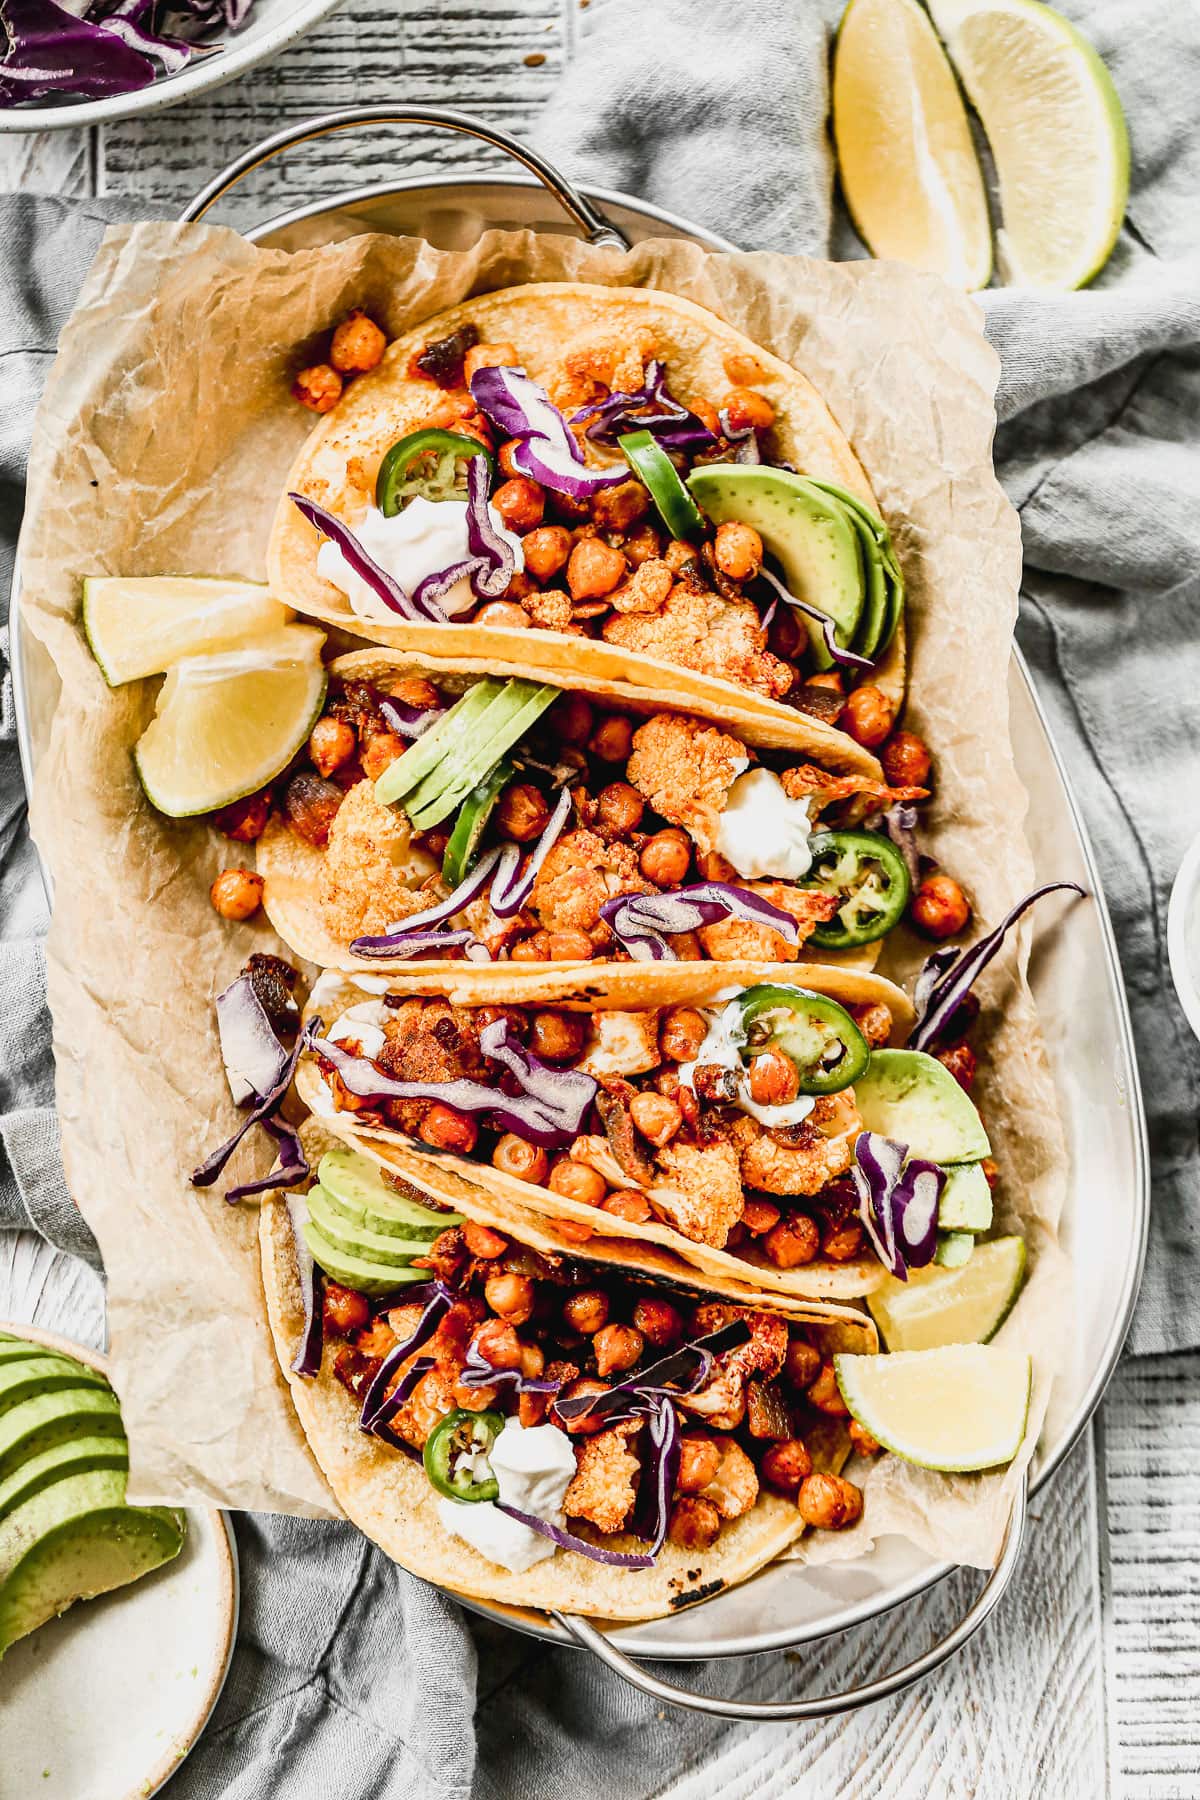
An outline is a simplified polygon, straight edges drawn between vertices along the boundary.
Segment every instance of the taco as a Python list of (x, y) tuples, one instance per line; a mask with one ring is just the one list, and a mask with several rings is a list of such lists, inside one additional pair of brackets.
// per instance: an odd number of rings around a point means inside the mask
[(437, 655), (511, 658), (516, 634), (523, 663), (550, 679), (575, 668), (629, 688), (673, 689), (688, 699), (780, 720), (799, 712), (830, 738), (837, 723), (859, 736), (858, 706), (844, 703), (854, 686), (875, 689), (863, 711), (900, 710), (904, 680), (904, 576), (865, 473), (822, 399), (805, 376), (700, 307), (662, 291), (548, 282), (473, 297), (398, 338), (312, 432), (292, 468), (274, 523), (268, 558), (270, 586), (301, 612), (399, 649)]
[(397, 985), (429, 986), (431, 958), (456, 992), (473, 993), (552, 966), (587, 964), (618, 975), (625, 992), (645, 992), (647, 974), (727, 964), (748, 978), (758, 966), (788, 965), (803, 985), (811, 962), (869, 968), (910, 901), (912, 848), (888, 832), (926, 788), (889, 786), (875, 769), (833, 774), (801, 750), (773, 745), (771, 731), (750, 715), (704, 717), (642, 695), (617, 702), (577, 676), (552, 685), (525, 674), (487, 673), (474, 659), (450, 667), (370, 649), (332, 662), (325, 702), (302, 763), (274, 788), (274, 807), (258, 840), (257, 863), (268, 918), (294, 951), (321, 967), (386, 974)]
[(748, 1282), (765, 1292), (825, 1301), (869, 1295), (893, 1272), (931, 1262), (965, 1197), (976, 1208), (965, 1230), (986, 1230), (992, 1217), (984, 1162), (991, 1150), (978, 1112), (950, 1069), (934, 1055), (886, 1046), (903, 995), (878, 976), (830, 970), (820, 989), (776, 981), (730, 986), (726, 970), (710, 969), (706, 992), (687, 971), (684, 1003), (660, 988), (661, 1004), (633, 1008), (596, 978), (587, 997), (571, 991), (569, 978), (549, 1001), (514, 988), (482, 1005), (400, 994), (371, 994), (335, 972), (320, 978), (310, 994), (295, 1087), (304, 1104), (346, 1142), (371, 1145), (393, 1170), (458, 1204), (467, 1186), (606, 1236), (663, 1246), (711, 1276)]
[[(452, 1213), (362, 1156), (342, 1149), (323, 1154), (307, 1195), (268, 1194), (261, 1211), (260, 1244), (268, 1313), (279, 1361), (312, 1452), (345, 1514), (402, 1566), (465, 1596), (626, 1619), (666, 1616), (748, 1577), (792, 1545), (809, 1523), (838, 1528), (860, 1516), (861, 1492), (839, 1475), (852, 1441), (829, 1359), (839, 1350), (874, 1351), (871, 1320), (850, 1310), (812, 1309), (696, 1277), (667, 1255), (608, 1241), (602, 1261), (587, 1246), (556, 1246), (545, 1219), (472, 1190)], [(348, 1250), (331, 1249), (323, 1225), (348, 1245), (395, 1247), (385, 1292)], [(302, 1135), (314, 1163), (325, 1141), (311, 1121)]]

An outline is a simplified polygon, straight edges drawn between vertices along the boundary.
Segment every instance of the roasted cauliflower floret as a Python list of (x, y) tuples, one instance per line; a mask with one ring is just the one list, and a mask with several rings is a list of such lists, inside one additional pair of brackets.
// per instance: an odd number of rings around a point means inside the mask
[(584, 1054), (575, 1067), (598, 1078), (639, 1074), (660, 1067), (661, 1057), (658, 1042), (658, 1011), (653, 1009), (633, 1012), (599, 1009), (591, 1016), (592, 1031)]
[(749, 765), (748, 753), (738, 739), (696, 719), (664, 712), (653, 716), (632, 735), (633, 750), (627, 765), (626, 778), (662, 817), (686, 830), (703, 853), (714, 850), (718, 824), (736, 779)]
[(835, 776), (815, 765), (803, 764), (782, 773), (780, 779), (782, 787), (790, 799), (809, 799), (809, 815), (814, 819), (829, 806), (837, 802), (853, 800), (858, 803), (854, 809), (857, 817), (868, 811), (885, 810), (892, 805), (926, 798), (929, 789), (914, 787), (892, 787), (861, 775)]
[(782, 1369), (788, 1348), (787, 1322), (776, 1316), (753, 1312), (721, 1302), (708, 1302), (697, 1308), (694, 1321), (696, 1331), (705, 1336), (740, 1318), (749, 1325), (751, 1334), (746, 1342), (720, 1355), (712, 1375), (697, 1392), (679, 1402), (722, 1432), (737, 1429), (745, 1415), (747, 1385), (752, 1375), (768, 1380)]
[(613, 615), (605, 622), (603, 636), (607, 642), (751, 689), (770, 698), (781, 698), (792, 687), (793, 672), (766, 648), (766, 637), (756, 609), (750, 601), (730, 600), (690, 583), (677, 583), (658, 612)]
[(411, 826), (404, 811), (377, 803), (372, 782), (364, 779), (350, 789), (333, 819), (318, 878), (317, 895), (324, 921), (332, 936), (346, 944), (361, 935), (381, 934), (393, 923), (428, 905), (429, 896), (418, 891), (420, 884), (436, 871), (432, 858), (411, 844)]
[(576, 1473), (564, 1497), (564, 1508), (569, 1517), (586, 1519), (603, 1532), (615, 1532), (625, 1524), (636, 1497), (635, 1479), (641, 1465), (627, 1442), (640, 1430), (640, 1422), (633, 1419), (576, 1442)]
[(714, 961), (755, 960), (786, 962), (799, 960), (803, 946), (817, 925), (833, 917), (838, 904), (838, 896), (799, 889), (780, 881), (747, 882), (748, 889), (795, 918), (798, 925), (797, 943), (792, 944), (780, 933), (767, 926), (730, 917), (700, 930), (699, 937), (707, 956)]
[(812, 1112), (796, 1126), (768, 1129), (744, 1113), (736, 1116), (728, 1127), (739, 1157), (741, 1177), (747, 1187), (782, 1195), (813, 1195), (850, 1168), (853, 1158), (853, 1138), (861, 1128), (861, 1119), (854, 1104), (852, 1090), (847, 1089), (836, 1095), (817, 1097)]
[(546, 930), (593, 930), (599, 923), (602, 902), (623, 893), (644, 894), (656, 891), (640, 874), (636, 850), (624, 843), (608, 844), (587, 829), (578, 829), (565, 833), (551, 849), (539, 873), (527, 906)]
[(712, 1501), (724, 1519), (731, 1520), (741, 1516), (752, 1507), (758, 1495), (759, 1483), (754, 1464), (743, 1448), (731, 1437), (719, 1436), (714, 1438), (722, 1455), (716, 1476), (701, 1492), (701, 1496)]
[(718, 1248), (723, 1247), (734, 1224), (740, 1219), (744, 1206), (737, 1151), (730, 1142), (720, 1139), (705, 1145), (675, 1141), (656, 1152), (661, 1175), (647, 1195), (656, 1211), (690, 1240)]

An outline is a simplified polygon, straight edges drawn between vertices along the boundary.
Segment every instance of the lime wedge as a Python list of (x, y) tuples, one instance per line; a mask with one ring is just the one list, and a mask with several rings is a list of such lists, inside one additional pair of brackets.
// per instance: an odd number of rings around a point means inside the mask
[(996, 238), (1002, 274), (1009, 284), (1056, 290), (1075, 289), (1090, 280), (1108, 259), (1124, 216), (1129, 182), (1129, 142), (1122, 110), (1110, 76), (1093, 48), (1066, 19), (1039, 0), (929, 0), (931, 13), (987, 135), (996, 166), (1003, 225)]
[(1032, 1375), (1029, 1356), (982, 1345), (953, 1345), (942, 1348), (874, 1356), (839, 1353), (834, 1359), (836, 1376), (843, 1399), (857, 1422), (883, 1445), (918, 1466), (945, 1472), (965, 1472), (990, 1468), (1012, 1461), (1024, 1437)]
[(905, 1283), (888, 1275), (883, 1285), (867, 1297), (867, 1303), (890, 1351), (924, 1351), (948, 1345), (985, 1343), (992, 1338), (1010, 1311), (1023, 1282), (1025, 1266), (1025, 1244), (1023, 1238), (1011, 1236), (976, 1245), (968, 1260), (957, 1267), (932, 1266), (912, 1271)]
[(833, 131), (843, 191), (857, 229), (874, 255), (895, 259), (938, 274), (962, 289), (982, 288), (990, 278), (992, 249), (985, 188), (965, 109), (950, 66), (923, 9), (913, 0), (851, 0), (839, 25), (833, 64)]
[(90, 648), (110, 687), (162, 672), (185, 657), (234, 649), (248, 640), (282, 628), (292, 614), (264, 585), (213, 578), (160, 576), (156, 577), (90, 577), (83, 582), (82, 623)]
[(176, 818), (214, 810), (258, 789), (284, 769), (305, 740), (319, 714), (327, 682), (320, 656), (325, 634), (312, 627), (291, 625), (233, 651), (184, 659), (170, 668), (158, 697), (155, 717), (135, 748), (135, 764), (147, 796), (160, 811)]

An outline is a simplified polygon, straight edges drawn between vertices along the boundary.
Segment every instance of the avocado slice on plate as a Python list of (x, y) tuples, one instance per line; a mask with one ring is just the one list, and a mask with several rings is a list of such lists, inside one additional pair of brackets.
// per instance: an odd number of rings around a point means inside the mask
[(75, 1436), (123, 1435), (118, 1400), (106, 1387), (79, 1386), (35, 1395), (11, 1407), (0, 1416), (0, 1484), (26, 1459), (50, 1448), (53, 1444)]
[(972, 1162), (949, 1167), (939, 1204), (938, 1225), (941, 1230), (954, 1233), (963, 1232), (979, 1233), (991, 1228), (993, 1213), (991, 1190), (979, 1162)]
[(462, 1215), (448, 1211), (440, 1211), (396, 1190), (384, 1179), (370, 1162), (349, 1149), (335, 1149), (325, 1153), (318, 1166), (318, 1183), (344, 1217), (366, 1225), (367, 1229), (376, 1233), (431, 1241), (444, 1230), (463, 1223)]
[(37, 1394), (85, 1385), (108, 1389), (103, 1375), (65, 1357), (43, 1351), (34, 1357), (10, 1361), (0, 1365), (0, 1418), (12, 1407)]
[(911, 1154), (945, 1164), (977, 1161), (990, 1154), (990, 1144), (976, 1108), (945, 1066), (927, 1053), (905, 1049), (874, 1050), (867, 1068), (854, 1082), (855, 1099), (866, 1129), (906, 1145)]
[[(833, 618), (839, 645), (850, 646), (864, 609), (868, 584), (861, 538), (844, 505), (803, 476), (761, 465), (713, 464), (694, 470), (686, 485), (714, 525), (733, 520), (756, 528), (768, 553), (780, 564), (785, 586), (798, 598)], [(833, 665), (818, 624), (806, 619), (815, 662), (821, 670)]]
[(26, 1457), (0, 1485), (0, 1524), (19, 1507), (43, 1489), (70, 1476), (96, 1470), (127, 1470), (129, 1457), (125, 1435), (80, 1436), (63, 1440)]
[(402, 1263), (386, 1263), (355, 1255), (340, 1248), (327, 1237), (311, 1218), (302, 1225), (304, 1239), (316, 1263), (333, 1281), (372, 1297), (379, 1297), (397, 1290), (406, 1285), (430, 1280), (429, 1270)]
[(312, 1188), (305, 1197), (310, 1220), (318, 1232), (337, 1250), (382, 1265), (394, 1264), (404, 1269), (415, 1257), (423, 1255), (429, 1250), (430, 1240), (377, 1233), (364, 1224), (346, 1220), (319, 1185)]
[(391, 804), (413, 789), (436, 768), (452, 742), (465, 733), (475, 733), (483, 716), (503, 692), (504, 684), (491, 678), (484, 678), (475, 683), (377, 779), (374, 793), (380, 804)]

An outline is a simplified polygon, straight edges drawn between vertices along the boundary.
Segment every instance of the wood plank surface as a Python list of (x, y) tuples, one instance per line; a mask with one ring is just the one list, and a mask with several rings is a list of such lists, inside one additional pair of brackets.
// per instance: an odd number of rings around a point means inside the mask
[[(712, 1725), (696, 1744), (692, 1723), (664, 1713), (653, 1749), (663, 1794), (679, 1800), (887, 1796), (887, 1800), (1096, 1800), (1105, 1793), (1140, 1800), (1200, 1800), (1200, 1356), (1177, 1356), (1123, 1365), (1097, 1424), (1034, 1504), (1025, 1563), (1003, 1608), (958, 1658), (921, 1687), (869, 1712), (814, 1724), (761, 1728)], [(0, 183), (4, 188), (78, 195), (127, 193), (171, 207), (181, 204), (234, 155), (287, 122), (349, 103), (418, 103), (464, 108), (520, 134), (550, 91), (578, 27), (576, 0), (352, 0), (276, 62), (186, 106), (98, 130), (0, 136)], [(349, 135), (306, 146), (264, 170), (222, 217), (238, 223), (391, 176), (483, 167), (497, 158), (466, 140), (421, 129)], [(872, 1625), (799, 1652), (722, 1668), (720, 1690), (764, 1699), (849, 1685), (915, 1654), (968, 1606), (979, 1577), (963, 1575)], [(92, 1275), (28, 1234), (0, 1234), (0, 1318), (34, 1321), (93, 1345), (103, 1338), (102, 1288)], [(531, 1644), (521, 1678), (529, 1706), (559, 1713), (568, 1706), (581, 1661)], [(496, 1792), (519, 1785), (527, 1741), (502, 1730), (504, 1696), (483, 1694), (481, 1736)]]

